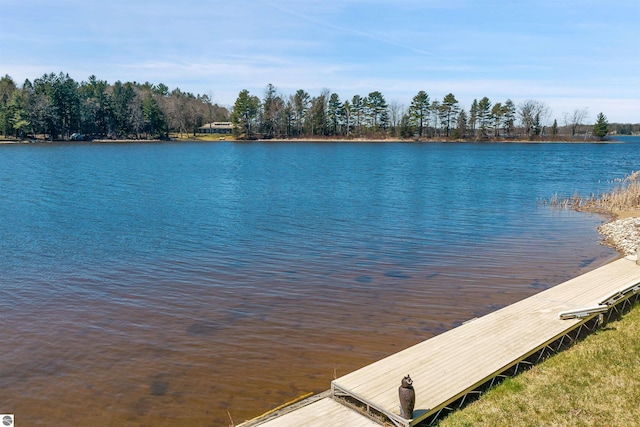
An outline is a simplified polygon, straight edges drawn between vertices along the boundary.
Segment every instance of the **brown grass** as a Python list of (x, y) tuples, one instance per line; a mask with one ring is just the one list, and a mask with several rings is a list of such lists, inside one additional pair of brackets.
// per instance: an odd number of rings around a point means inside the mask
[(554, 208), (596, 212), (605, 212), (615, 214), (632, 211), (640, 211), (640, 171), (636, 171), (622, 179), (618, 179), (615, 186), (610, 192), (597, 195), (582, 196), (576, 192), (573, 196), (564, 198), (559, 197), (556, 193), (550, 200), (544, 200), (539, 204), (548, 205)]

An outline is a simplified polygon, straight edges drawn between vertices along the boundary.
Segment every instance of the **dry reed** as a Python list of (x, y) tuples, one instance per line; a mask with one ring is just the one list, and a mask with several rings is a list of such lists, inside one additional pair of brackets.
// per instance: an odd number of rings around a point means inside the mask
[(598, 195), (583, 196), (576, 192), (572, 197), (559, 197), (557, 193), (550, 199), (539, 202), (542, 205), (547, 205), (553, 208), (562, 209), (571, 209), (585, 211), (605, 212), (626, 211), (640, 209), (640, 170), (632, 173), (624, 178), (615, 180), (616, 184), (613, 189), (609, 192)]

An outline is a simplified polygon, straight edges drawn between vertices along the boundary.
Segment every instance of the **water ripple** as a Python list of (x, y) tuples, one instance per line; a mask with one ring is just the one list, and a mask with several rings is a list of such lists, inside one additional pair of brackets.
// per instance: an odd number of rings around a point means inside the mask
[(0, 386), (10, 391), (4, 403), (28, 423), (63, 419), (63, 414), (75, 413), (75, 425), (104, 418), (109, 407), (113, 422), (162, 425), (211, 423), (228, 424), (227, 408), (237, 419), (251, 417), (307, 390), (324, 390), (335, 373), (340, 374), (548, 287), (611, 259), (616, 253), (598, 244), (596, 228), (603, 218), (536, 207), (535, 200), (553, 195), (602, 191), (611, 179), (628, 174), (636, 145), (508, 144), (169, 144), (0, 146), (0, 325), (6, 351), (0, 358)]

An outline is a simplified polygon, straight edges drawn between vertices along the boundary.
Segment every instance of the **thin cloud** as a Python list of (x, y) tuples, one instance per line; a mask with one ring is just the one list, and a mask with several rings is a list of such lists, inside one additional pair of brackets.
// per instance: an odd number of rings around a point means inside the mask
[[(380, 36), (370, 32), (367, 32), (350, 27), (344, 27), (333, 24), (326, 20), (321, 20), (300, 12), (291, 8), (286, 8), (273, 3), (266, 3), (266, 5), (274, 9), (289, 15), (306, 21), (315, 25), (321, 26), (330, 30), (345, 34), (364, 38), (392, 46), (398, 47), (405, 50), (431, 57), (438, 57), (435, 53), (392, 40), (386, 37)], [(441, 56), (439, 58), (449, 61), (454, 61), (454, 59)]]

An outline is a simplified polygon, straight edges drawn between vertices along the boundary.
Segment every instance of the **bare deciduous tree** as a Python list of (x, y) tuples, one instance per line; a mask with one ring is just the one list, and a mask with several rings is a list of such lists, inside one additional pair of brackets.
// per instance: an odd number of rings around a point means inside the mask
[(539, 127), (548, 119), (549, 113), (549, 108), (542, 102), (534, 100), (526, 100), (518, 106), (518, 113), (522, 127), (523, 127), (525, 135), (530, 136), (539, 133)]
[(580, 126), (582, 126), (584, 120), (587, 116), (588, 112), (588, 108), (584, 108), (580, 109), (576, 109), (571, 113), (565, 113), (564, 116), (565, 126), (571, 129), (571, 133), (572, 137), (576, 136)]
[(402, 118), (405, 113), (405, 107), (396, 100), (392, 100), (389, 104), (390, 123), (391, 129), (395, 136), (396, 136), (401, 123)]

